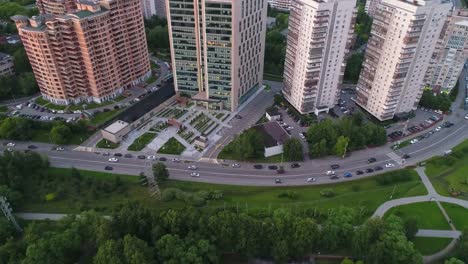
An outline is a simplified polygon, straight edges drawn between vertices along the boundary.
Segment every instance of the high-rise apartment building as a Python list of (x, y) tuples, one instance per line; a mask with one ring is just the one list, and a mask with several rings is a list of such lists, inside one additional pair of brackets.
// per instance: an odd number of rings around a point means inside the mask
[(258, 89), (262, 86), (263, 78), (263, 65), (265, 42), (267, 0), (167, 0), (167, 9), (174, 82), (175, 88), (179, 95), (188, 95), (199, 104), (214, 109), (223, 109), (234, 111)]
[(396, 115), (406, 113), (416, 109), (424, 88), (424, 77), (430, 62), (431, 57), (440, 34), (452, 5), (450, 1), (446, 0), (418, 1), (382, 0), (375, 13), (370, 37), (368, 42), (363, 65), (357, 87), (357, 103), (367, 111), (381, 121), (391, 119)]
[(426, 77), (425, 83), (437, 91), (442, 91), (449, 92), (456, 84), (464, 64), (468, 57), (468, 9), (455, 9), (451, 14), (446, 22), (446, 24), (441, 32), (440, 36), (431, 60), (430, 65), (426, 73)]
[(156, 15), (156, 1), (154, 0), (142, 0), (143, 16), (147, 19), (151, 18), (154, 15)]
[(371, 17), (373, 17), (376, 10), (378, 6), (381, 2), (383, 0), (366, 0), (365, 7), (365, 12)]
[(11, 17), (15, 22), (43, 97), (57, 104), (66, 104), (87, 101), (101, 102), (115, 97), (122, 93), (125, 89), (142, 81), (149, 77), (150, 73), (149, 57), (146, 41), (140, 0), (103, 0), (96, 2), (87, 0), (77, 3), (77, 11), (63, 15), (44, 14), (30, 19), (24, 16), (17, 16)]
[(291, 2), (293, 0), (268, 0), (270, 7), (284, 11), (288, 11), (290, 10)]
[(166, 0), (155, 0), (155, 3), (156, 15), (161, 18), (165, 18), (166, 16)]
[(72, 12), (76, 10), (76, 0), (36, 0), (36, 5), (38, 8), (40, 13), (43, 14), (51, 14), (60, 15)]
[(290, 12), (285, 63), (283, 94), (290, 104), (301, 113), (326, 112), (336, 104), (339, 97), (340, 90), (339, 86), (342, 82), (346, 62), (345, 56), (353, 44), (354, 26), (356, 15), (355, 8), (356, 0), (326, 0), (322, 1), (308, 0), (293, 0)]

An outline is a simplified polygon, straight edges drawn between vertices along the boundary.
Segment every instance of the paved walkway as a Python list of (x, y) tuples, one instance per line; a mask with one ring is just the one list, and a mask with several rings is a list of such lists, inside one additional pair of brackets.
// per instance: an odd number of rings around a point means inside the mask
[(429, 237), (448, 238), (453, 238), (455, 239), (460, 237), (462, 233), (461, 231), (451, 230), (441, 230), (423, 229), (419, 229), (416, 235), (416, 236), (421, 237)]

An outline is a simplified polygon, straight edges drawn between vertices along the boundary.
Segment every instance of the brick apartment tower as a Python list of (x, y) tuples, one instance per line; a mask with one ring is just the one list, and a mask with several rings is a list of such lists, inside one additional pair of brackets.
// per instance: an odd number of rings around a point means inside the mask
[(178, 94), (184, 94), (193, 98), (199, 105), (214, 109), (222, 109), (234, 111), (262, 86), (263, 76), (267, 4), (267, 0), (166, 0), (174, 81)]
[(36, 0), (36, 5), (38, 8), (40, 13), (43, 14), (50, 14), (61, 15), (75, 11), (77, 7), (76, 6), (75, 0)]
[(76, 11), (62, 15), (44, 14), (30, 18), (23, 16), (13, 16), (21, 38), (43, 97), (57, 104), (66, 104), (82, 102), (102, 102), (113, 98), (121, 94), (124, 90), (145, 80), (150, 76), (150, 66), (142, 15), (141, 0), (102, 0), (100, 1), (85, 1), (76, 3)]
[(443, 0), (421, 1), (383, 0), (375, 12), (370, 37), (368, 42), (363, 65), (357, 87), (357, 104), (381, 121), (392, 119), (395, 115), (404, 114), (416, 109), (424, 88), (424, 77), (427, 70), (438, 39), (452, 5), (451, 1)]
[(285, 64), (283, 94), (290, 104), (302, 114), (326, 112), (335, 106), (338, 100), (346, 62), (345, 57), (353, 43), (354, 35), (354, 26), (356, 15), (356, 0), (326, 0), (322, 1), (308, 0), (292, 0), (289, 20)]

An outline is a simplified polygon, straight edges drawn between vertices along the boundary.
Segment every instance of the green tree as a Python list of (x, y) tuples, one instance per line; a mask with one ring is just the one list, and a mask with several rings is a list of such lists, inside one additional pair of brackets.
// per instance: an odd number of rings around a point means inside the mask
[(464, 230), (462, 234), (461, 238), (460, 238), (456, 248), (456, 252), (455, 256), (459, 259), (466, 263), (468, 263), (468, 230)]
[(152, 250), (145, 241), (130, 235), (126, 235), (123, 240), (123, 254), (125, 258), (126, 262), (125, 263), (132, 264), (149, 263), (147, 264), (153, 263), (153, 254)]
[(465, 264), (465, 262), (463, 262), (463, 261), (453, 257), (449, 259), (444, 262), (444, 264)]
[(53, 144), (64, 144), (68, 142), (72, 136), (72, 132), (70, 128), (66, 125), (62, 123), (57, 124), (53, 126), (53, 127), (50, 132), (50, 138)]
[(362, 65), (364, 58), (364, 54), (362, 53), (357, 53), (352, 55), (347, 59), (347, 61), (344, 76), (344, 81), (347, 82), (355, 84), (357, 83), (361, 71)]
[(415, 236), (419, 229), (418, 228), (418, 223), (416, 219), (412, 217), (407, 219), (404, 222), (404, 228), (405, 234), (408, 240), (412, 240)]
[(32, 136), (32, 121), (28, 119), (22, 118), (9, 117), (3, 120), (0, 124), (0, 138), (8, 139), (25, 140), (30, 140)]
[(93, 261), (94, 264), (105, 264), (110, 263), (121, 264), (125, 264), (122, 253), (122, 241), (120, 240), (117, 241), (113, 240), (106, 240), (105, 243), (100, 246), (98, 250), (96, 255), (94, 256)]
[(349, 142), (350, 141), (348, 137), (341, 136), (339, 137), (338, 138), (334, 148), (334, 151), (337, 156), (344, 156), (347, 150)]
[[(25, 50), (22, 46), (21, 48), (16, 50), (13, 54), (15, 65), (15, 72), (19, 74), (28, 72), (31, 73), (32, 69)], [(35, 83), (35, 82), (36, 81), (32, 82)]]
[(159, 163), (154, 164), (152, 168), (153, 172), (153, 175), (159, 185), (165, 182), (169, 177), (169, 172), (167, 169), (165, 164), (161, 162), (157, 162)]
[(36, 93), (38, 90), (38, 86), (35, 79), (34, 74), (31, 72), (27, 72), (20, 74), (17, 78), (17, 85), (22, 95), (30, 95)]
[(315, 157), (320, 157), (324, 156), (328, 154), (328, 148), (326, 139), (321, 139), (320, 142), (314, 144), (310, 143), (311, 146), (310, 151), (310, 157), (314, 158)]
[(290, 138), (285, 141), (283, 145), (283, 152), (286, 160), (289, 161), (302, 161), (304, 158), (303, 152), (303, 148), (302, 144), (299, 139), (295, 138)]

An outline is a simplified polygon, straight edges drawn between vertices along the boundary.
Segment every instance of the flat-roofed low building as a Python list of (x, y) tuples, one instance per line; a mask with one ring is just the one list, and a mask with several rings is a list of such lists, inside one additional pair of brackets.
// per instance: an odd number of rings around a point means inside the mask
[(0, 76), (5, 76), (14, 74), (14, 68), (13, 57), (5, 53), (1, 53), (0, 51)]
[(131, 129), (130, 124), (124, 121), (118, 120), (113, 123), (102, 130), (101, 131), (103, 138), (108, 140), (114, 143), (118, 143), (129, 133)]
[(265, 150), (264, 154), (265, 158), (283, 153), (283, 145), (286, 140), (290, 138), (290, 136), (284, 128), (275, 121), (259, 124), (252, 127), (254, 129), (258, 132), (262, 134), (264, 141), (264, 146)]

